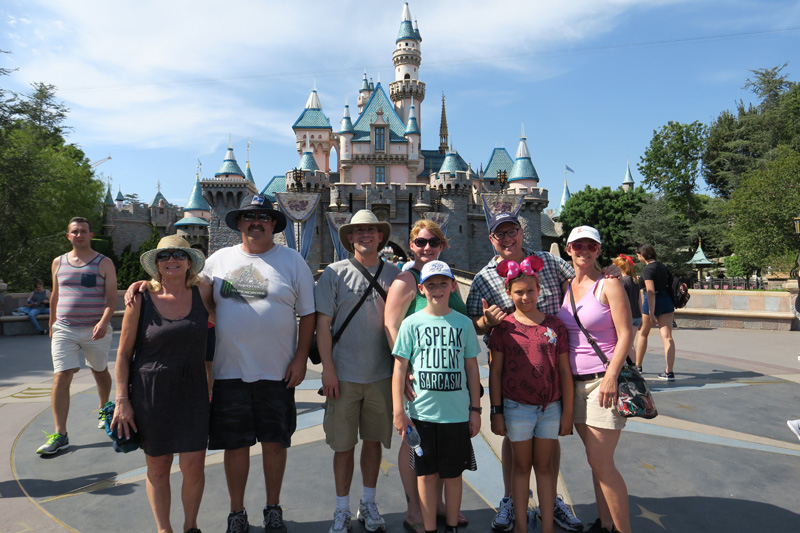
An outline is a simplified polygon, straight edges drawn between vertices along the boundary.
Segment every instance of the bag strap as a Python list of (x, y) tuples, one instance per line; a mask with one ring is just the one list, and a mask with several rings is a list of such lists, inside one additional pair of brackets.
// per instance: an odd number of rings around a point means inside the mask
[(332, 338), (332, 345), (336, 343), (341, 337), (344, 331), (354, 316), (363, 304), (370, 293), (374, 289), (378, 292), (385, 302), (386, 294), (382, 287), (378, 284), (378, 278), (384, 266), (384, 261), (379, 260), (378, 269), (374, 278), (363, 265), (353, 258), (350, 258), (351, 263), (369, 280), (369, 285), (359, 301), (349, 314), (338, 331)]
[(596, 342), (584, 327), (579, 319), (576, 307), (573, 293), (571, 285), (574, 278), (569, 280), (569, 286), (568, 290), (574, 318), (577, 324), (600, 359), (607, 366), (609, 362), (607, 358), (599, 347)]

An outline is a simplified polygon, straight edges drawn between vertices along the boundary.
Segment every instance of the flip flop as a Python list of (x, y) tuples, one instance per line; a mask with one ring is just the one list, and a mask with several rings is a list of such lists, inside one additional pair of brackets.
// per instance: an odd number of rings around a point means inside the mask
[[(460, 527), (466, 527), (469, 523), (468, 519), (460, 512), (459, 511), (458, 518), (458, 524), (456, 524)], [(438, 514), (437, 512), (437, 519), (442, 521), (446, 521), (446, 515), (444, 514)]]
[(411, 523), (406, 520), (403, 520), (403, 528), (413, 533), (417, 533), (419, 531), (425, 531), (424, 524), (421, 522), (415, 523)]

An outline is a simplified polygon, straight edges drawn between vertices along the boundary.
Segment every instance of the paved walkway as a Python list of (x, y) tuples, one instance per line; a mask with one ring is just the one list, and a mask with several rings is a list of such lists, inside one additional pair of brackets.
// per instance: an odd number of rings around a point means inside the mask
[[(713, 329), (679, 329), (674, 332), (678, 349), (675, 383), (651, 381), (660, 415), (652, 421), (629, 420), (615, 457), (629, 488), (633, 529), (638, 532), (687, 531), (798, 531), (800, 527), (800, 443), (786, 426), (786, 419), (800, 417), (800, 333)], [(143, 453), (114, 454), (104, 433), (96, 428), (97, 397), (93, 380), (87, 369), (75, 375), (69, 421), (71, 448), (53, 457), (40, 457), (34, 453), (52, 427), (49, 393), (52, 377), (47, 337), (0, 337), (0, 533), (43, 532), (153, 532), (154, 523), (145, 494)], [(290, 450), (282, 501), (290, 532), (327, 532), (335, 503), (331, 462), (333, 458), (322, 433), (318, 374), (312, 366), (298, 394), (299, 425)], [(465, 476), (463, 511), (471, 522), (466, 531), (487, 531), (502, 489), (498, 458), (499, 439), (489, 432), (488, 415), (484, 414), (482, 434), (473, 440), (480, 470)], [(561, 492), (585, 522), (595, 519), (591, 478), (578, 436), (562, 438)], [(228, 507), (221, 453), (210, 453), (207, 459), (207, 484), (198, 522), (205, 533), (224, 531)], [(385, 450), (377, 497), (389, 531), (402, 531), (404, 500), (397, 471), (396, 439), (391, 450)], [(251, 514), (251, 532), (261, 532), (261, 510), (265, 494), (257, 448), (253, 448), (246, 504)], [(660, 340), (654, 332), (644, 367), (647, 375), (653, 377), (664, 368)], [(179, 474), (173, 477), (173, 525), (180, 527)], [(356, 472), (351, 495), (355, 506), (361, 493), (360, 478)], [(360, 524), (353, 524), (354, 533), (365, 531)], [(486, 414), (489, 398), (483, 398)]]

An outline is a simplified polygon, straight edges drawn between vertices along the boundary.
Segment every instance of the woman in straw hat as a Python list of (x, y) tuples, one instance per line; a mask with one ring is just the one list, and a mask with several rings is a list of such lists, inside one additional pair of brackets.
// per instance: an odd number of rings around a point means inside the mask
[(197, 516), (204, 488), (204, 462), (208, 435), (209, 403), (205, 364), (207, 326), (212, 305), (208, 286), (202, 286), (198, 274), (204, 267), (205, 259), (201, 251), (190, 247), (183, 238), (172, 235), (160, 240), (156, 249), (145, 252), (140, 259), (142, 266), (152, 278), (143, 298), (138, 298), (127, 308), (124, 316), (116, 362), (116, 408), (111, 425), (121, 436), (136, 431), (145, 454), (147, 467), (147, 494), (159, 532), (173, 532), (169, 519), (171, 498), (169, 479), (174, 454), (178, 453), (183, 480), (182, 499), (184, 510), (183, 532), (197, 533)]

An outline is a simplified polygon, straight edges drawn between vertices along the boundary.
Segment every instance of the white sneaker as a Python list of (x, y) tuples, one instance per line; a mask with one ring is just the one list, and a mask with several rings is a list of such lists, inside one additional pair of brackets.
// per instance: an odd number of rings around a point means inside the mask
[(554, 521), (563, 529), (570, 531), (580, 531), (584, 528), (582, 522), (572, 513), (572, 509), (565, 503), (561, 496), (557, 496), (555, 500), (554, 515)]
[(349, 510), (341, 509), (336, 509), (334, 515), (334, 522), (329, 531), (329, 533), (345, 533), (350, 531), (351, 527), (351, 520), (352, 514)]
[(788, 427), (794, 432), (796, 436), (800, 439), (800, 419), (797, 419), (793, 420), (788, 420), (787, 423)]
[(380, 530), (385, 530), (385, 521), (378, 511), (377, 505), (374, 501), (368, 502), (360, 501), (357, 515), (357, 519), (363, 523), (366, 530), (370, 532), (374, 532)]
[(514, 511), (512, 498), (510, 496), (502, 498), (499, 504), (496, 515), (492, 522), (492, 529), (496, 531), (512, 531), (514, 527)]

